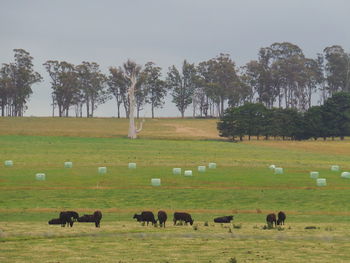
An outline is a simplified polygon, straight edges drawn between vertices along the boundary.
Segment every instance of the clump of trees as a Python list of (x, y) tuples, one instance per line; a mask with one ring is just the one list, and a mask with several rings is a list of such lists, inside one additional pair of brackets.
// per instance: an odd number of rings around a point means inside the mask
[(261, 103), (247, 103), (241, 106), (228, 108), (218, 123), (217, 127), (221, 136), (234, 140), (237, 138), (242, 141), (246, 135), (250, 141), (251, 136), (256, 136), (258, 140), (262, 137), (267, 140), (271, 137), (292, 140), (304, 140), (312, 138), (315, 140), (322, 138), (325, 140), (330, 137), (333, 139), (338, 136), (342, 141), (345, 136), (350, 136), (350, 92), (340, 92), (334, 93), (332, 97), (327, 99), (323, 105), (319, 106), (312, 106), (306, 111), (300, 111), (290, 108), (268, 108)]
[(33, 59), (28, 52), (22, 49), (14, 49), (14, 62), (6, 64), (2, 64), (2, 67), (0, 69), (0, 98), (1, 116), (23, 116), (23, 114), (27, 108), (27, 103), (31, 94), (33, 93), (31, 86), (35, 83), (40, 82), (42, 78), (39, 73), (34, 71), (32, 61)]
[[(236, 107), (249, 103), (260, 103), (268, 109), (276, 107), (306, 112), (316, 102), (320, 105), (337, 92), (350, 92), (350, 54), (346, 53), (341, 46), (335, 45), (327, 47), (313, 59), (305, 56), (301, 48), (287, 41), (260, 48), (257, 59), (250, 61), (239, 68), (229, 54), (221, 54), (211, 59), (195, 64), (184, 60), (180, 67), (170, 66), (163, 77), (162, 69), (153, 62), (146, 63), (142, 68), (135, 89), (135, 114), (137, 118), (146, 105), (151, 107), (152, 119), (155, 115), (155, 110), (163, 107), (166, 95), (170, 94), (172, 102), (176, 105), (181, 117), (185, 117), (185, 111), (192, 107), (192, 117), (222, 117), (227, 108)], [(68, 116), (73, 108), (77, 117), (93, 117), (98, 106), (113, 98), (116, 102), (116, 111), (119, 119), (124, 111), (126, 118), (130, 115), (129, 95), (130, 79), (126, 78), (124, 66), (110, 67), (108, 74), (103, 74), (98, 63), (84, 61), (78, 66), (65, 61), (48, 60), (43, 64), (50, 76), (52, 93), (51, 99), (52, 115), (58, 110), (58, 117)], [(27, 51), (20, 49), (15, 49), (15, 63), (3, 64), (0, 70), (0, 103), (2, 115), (15, 116), (22, 116), (26, 108), (26, 104), (32, 92), (31, 86), (41, 80), (41, 76), (33, 70), (32, 58)]]

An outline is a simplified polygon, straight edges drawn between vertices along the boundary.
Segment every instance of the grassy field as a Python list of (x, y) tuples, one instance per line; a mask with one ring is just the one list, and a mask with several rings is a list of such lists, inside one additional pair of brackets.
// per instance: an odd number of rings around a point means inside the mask
[[(279, 262), (287, 258), (289, 262), (350, 262), (349, 248), (350, 234), (350, 207), (349, 203), (350, 181), (340, 177), (340, 172), (331, 172), (329, 166), (335, 164), (340, 165), (343, 171), (350, 171), (350, 141), (307, 141), (303, 142), (279, 141), (256, 141), (233, 143), (221, 140), (216, 134), (216, 120), (168, 119), (146, 120), (145, 129), (138, 140), (128, 140), (125, 136), (128, 121), (115, 119), (31, 118), (0, 118), (0, 161), (14, 160), (14, 167), (0, 166), (0, 262), (234, 262), (234, 258), (239, 262)], [(100, 230), (89, 224), (77, 224), (70, 229), (47, 225), (48, 220), (58, 216), (59, 210), (77, 210), (81, 214), (102, 210), (103, 216)], [(132, 215), (145, 209), (157, 212), (160, 208), (168, 212), (169, 221), (166, 229), (143, 226), (133, 221)], [(281, 229), (264, 230), (266, 213), (284, 210), (287, 215), (286, 225)], [(173, 211), (186, 211), (191, 213), (195, 221), (194, 226), (171, 226)], [(213, 217), (231, 214), (235, 217), (233, 223), (226, 226), (212, 223)], [(327, 186), (319, 188), (309, 175), (310, 171), (320, 171), (320, 177), (327, 179)], [(171, 174), (174, 167), (193, 170), (193, 177)], [(199, 174), (197, 166), (216, 162), (218, 167)], [(271, 163), (284, 168), (284, 175), (275, 175), (268, 167)], [(162, 187), (151, 187), (150, 178), (161, 178)], [(46, 173), (46, 181), (35, 181), (35, 173)], [(101, 166), (107, 166), (108, 174), (100, 175), (96, 169)], [(73, 161), (73, 168), (69, 169), (63, 167), (64, 161)], [(137, 162), (137, 170), (128, 169), (128, 162)], [(315, 226), (316, 229), (305, 230), (306, 226)]]

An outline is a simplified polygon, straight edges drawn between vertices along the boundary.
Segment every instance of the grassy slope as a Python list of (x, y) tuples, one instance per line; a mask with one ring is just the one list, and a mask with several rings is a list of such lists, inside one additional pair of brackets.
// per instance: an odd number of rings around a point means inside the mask
[[(228, 262), (228, 258), (236, 256), (242, 262), (250, 260), (276, 262), (283, 257), (283, 251), (290, 251), (291, 261), (298, 262), (308, 261), (327, 262), (332, 258), (334, 263), (350, 258), (341, 251), (348, 248), (349, 234), (349, 214), (348, 195), (350, 188), (350, 181), (339, 178), (339, 173), (331, 173), (328, 168), (332, 164), (340, 164), (344, 170), (350, 170), (350, 149), (348, 141), (306, 142), (262, 142), (229, 143), (215, 140), (215, 120), (179, 120), (173, 119), (147, 120), (142, 139), (133, 141), (124, 138), (126, 120), (106, 119), (77, 120), (71, 119), (33, 118), (15, 119), (1, 118), (0, 123), (0, 160), (13, 159), (15, 167), (0, 166), (0, 218), (3, 222), (0, 233), (2, 243), (0, 258), (1, 262), (22, 262), (35, 261), (52, 262), (64, 259), (75, 262), (116, 261), (129, 262), (142, 256), (144, 262), (214, 262)], [(170, 213), (175, 210), (191, 211), (200, 229), (196, 231), (189, 227), (170, 227), (165, 231), (158, 229), (141, 227), (131, 221), (132, 214), (143, 209), (157, 210), (164, 209)], [(63, 209), (75, 209), (82, 213), (100, 209), (104, 212), (103, 227), (98, 230), (91, 226), (79, 225), (69, 230), (46, 225), (46, 221)], [(281, 210), (287, 211), (289, 228), (282, 232), (261, 230), (266, 212)], [(217, 226), (203, 227), (203, 221), (211, 221), (214, 216), (235, 213), (236, 223), (243, 223), (243, 228), (228, 234), (228, 229)], [(328, 181), (327, 188), (317, 188), (307, 173), (312, 170), (318, 170)], [(204, 165), (212, 161), (217, 162), (219, 168), (200, 175), (196, 170), (197, 165)], [(171, 175), (172, 167), (195, 170), (192, 178)], [(281, 176), (273, 175), (266, 167), (272, 163), (285, 167), (285, 174)], [(162, 178), (162, 188), (150, 187), (150, 178)], [(34, 181), (36, 172), (45, 172), (48, 179), (44, 182)], [(108, 175), (97, 175), (97, 166), (108, 166)], [(314, 232), (306, 232), (302, 229), (309, 224), (322, 227)], [(70, 169), (63, 169), (63, 161), (73, 161), (74, 167)], [(132, 161), (138, 164), (137, 170), (128, 170), (127, 163)], [(75, 252), (76, 248), (83, 249), (85, 257)], [(133, 247), (135, 254), (127, 253), (129, 246)], [(41, 255), (32, 253), (33, 249), (42, 251)], [(43, 248), (49, 242), (49, 247)]]

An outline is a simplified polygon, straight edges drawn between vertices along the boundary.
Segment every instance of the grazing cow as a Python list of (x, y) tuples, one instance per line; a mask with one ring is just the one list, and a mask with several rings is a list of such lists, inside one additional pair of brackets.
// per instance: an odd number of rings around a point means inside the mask
[(183, 221), (187, 224), (189, 221), (190, 225), (193, 225), (194, 220), (192, 219), (190, 214), (181, 212), (175, 212), (174, 215), (174, 220), (173, 218), (174, 224), (175, 226), (176, 224), (176, 222), (179, 221)]
[(94, 214), (90, 215), (84, 215), (78, 218), (78, 222), (88, 222), (95, 223), (96, 228), (97, 227), (100, 227), (100, 222), (102, 218), (102, 213), (99, 211), (95, 211)]
[(161, 211), (158, 212), (158, 220), (161, 227), (163, 224), (164, 229), (165, 227), (165, 223), (167, 219), (167, 215), (166, 212), (161, 210)]
[(214, 222), (217, 223), (229, 223), (233, 220), (233, 216), (222, 216), (224, 217), (219, 217), (214, 219)]
[(65, 213), (71, 216), (72, 219), (73, 217), (73, 221), (77, 221), (78, 217), (79, 219), (79, 214), (77, 212), (73, 211), (64, 211), (59, 214), (64, 213)]
[(56, 219), (52, 219), (49, 221), (48, 222), (49, 225), (62, 225), (62, 223), (60, 219), (61, 218), (54, 218)]
[(95, 219), (95, 225), (96, 227), (100, 227), (100, 222), (102, 218), (102, 214), (101, 211), (95, 211), (93, 215)]
[(73, 222), (71, 214), (67, 212), (61, 212), (59, 216), (59, 217), (61, 221), (61, 226), (64, 227), (67, 225), (68, 226), (72, 227), (74, 222)]
[(277, 225), (284, 225), (284, 222), (286, 218), (286, 214), (284, 212), (280, 211), (278, 214)]
[(136, 218), (138, 222), (147, 222), (147, 226), (149, 222), (151, 222), (152, 224), (152, 225), (156, 223), (156, 220), (155, 220), (153, 212), (149, 211), (144, 211), (139, 215), (135, 214), (133, 217), (135, 220)]
[(276, 219), (276, 215), (273, 213), (269, 214), (268, 214), (266, 218), (266, 223), (267, 221), (268, 226), (272, 226), (273, 228), (273, 224), (274, 222), (276, 227), (277, 224)]
[(138, 221), (136, 222), (141, 222), (142, 220), (141, 214), (134, 214), (133, 219), (136, 219)]

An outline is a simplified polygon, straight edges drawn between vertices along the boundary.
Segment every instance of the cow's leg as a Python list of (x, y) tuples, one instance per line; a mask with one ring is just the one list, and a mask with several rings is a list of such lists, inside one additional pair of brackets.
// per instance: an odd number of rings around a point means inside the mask
[(174, 220), (174, 225), (176, 225), (176, 220), (174, 218), (173, 222)]

